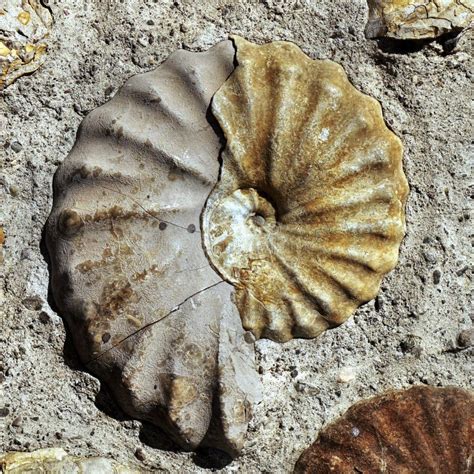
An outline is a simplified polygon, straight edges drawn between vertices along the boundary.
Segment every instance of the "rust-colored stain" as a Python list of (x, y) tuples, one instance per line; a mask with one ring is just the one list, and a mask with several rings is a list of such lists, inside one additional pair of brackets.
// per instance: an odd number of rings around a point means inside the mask
[(323, 429), (315, 443), (303, 453), (296, 465), (295, 474), (321, 474), (386, 473), (409, 474), (414, 473), (451, 474), (465, 474), (474, 472), (474, 397), (472, 392), (456, 388), (442, 388), (419, 386), (406, 390), (396, 391), (361, 402), (350, 408), (342, 418)]
[(365, 33), (368, 38), (375, 38), (384, 36), (392, 38), (413, 40), (435, 38), (452, 31), (459, 31), (468, 26), (474, 19), (474, 2), (469, 0), (368, 0), (369, 10), (369, 20), (366, 26)]
[(256, 337), (266, 337), (279, 341), (286, 341), (294, 337), (315, 337), (327, 328), (344, 322), (359, 305), (374, 298), (378, 293), (382, 277), (395, 266), (405, 229), (404, 207), (409, 187), (402, 169), (402, 147), (400, 139), (385, 126), (379, 102), (354, 89), (340, 66), (332, 61), (312, 61), (295, 44), (277, 41), (260, 47), (235, 36), (238, 67), (213, 98), (213, 112), (224, 131), (227, 142), (223, 155), (221, 178), (207, 202), (203, 217), (204, 242), (210, 260), (223, 277), (236, 287), (236, 302), (245, 328), (252, 331)]
[(5, 233), (3, 228), (1, 226), (0, 229), (0, 245), (3, 245), (5, 242)]

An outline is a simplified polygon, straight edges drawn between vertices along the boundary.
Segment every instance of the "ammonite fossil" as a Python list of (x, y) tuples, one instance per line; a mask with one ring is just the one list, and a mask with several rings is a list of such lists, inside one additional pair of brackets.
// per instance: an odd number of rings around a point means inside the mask
[(412, 40), (434, 38), (453, 31), (458, 32), (469, 25), (474, 19), (474, 0), (368, 0), (369, 10), (369, 20), (366, 26), (365, 33), (368, 38), (375, 38), (384, 36), (397, 39), (405, 39)]
[(218, 177), (220, 141), (206, 117), (211, 98), (233, 69), (234, 50), (230, 41), (224, 41), (205, 53), (176, 52), (157, 70), (131, 78), (110, 102), (90, 113), (81, 126), (75, 146), (56, 174), (54, 184), (54, 206), (47, 226), (47, 243), (52, 263), (52, 290), (60, 312), (66, 316), (76, 346), (86, 366), (109, 385), (124, 410), (132, 416), (152, 422), (164, 428), (186, 449), (192, 449), (204, 442), (235, 453), (241, 448), (258, 382), (254, 368), (252, 336), (244, 334), (237, 310), (231, 301), (232, 286), (222, 280), (210, 266), (201, 243), (200, 215), (206, 199)]
[(404, 204), (407, 193), (407, 184), (401, 167), (402, 147), (399, 139), (385, 126), (379, 102), (357, 91), (350, 83), (341, 67), (330, 61), (313, 61), (292, 43), (280, 42), (259, 46), (235, 37), (238, 67), (213, 98), (213, 111), (227, 139), (220, 180), (210, 196), (203, 217), (204, 241), (210, 260), (223, 277), (236, 286), (236, 302), (245, 328), (251, 330), (255, 335), (285, 341), (294, 337), (314, 337), (327, 328), (342, 323), (363, 303), (376, 297), (383, 275), (395, 266), (400, 242), (404, 233)]
[[(379, 103), (355, 90), (339, 66), (329, 61), (312, 61), (293, 44), (281, 42), (258, 46), (236, 37), (233, 43), (226, 40), (205, 53), (176, 52), (158, 70), (132, 78), (109, 103), (92, 112), (83, 122), (74, 148), (55, 176), (54, 205), (45, 234), (52, 268), (52, 291), (59, 310), (66, 318), (79, 353), (88, 367), (110, 386), (126, 413), (162, 426), (187, 449), (206, 442), (235, 454), (242, 446), (252, 402), (258, 398), (258, 381), (253, 366), (253, 336), (285, 341), (295, 336), (312, 337), (348, 318), (360, 304), (376, 296), (383, 275), (394, 267), (404, 229), (403, 208), (408, 188), (401, 167), (402, 148), (399, 139), (385, 127)], [(226, 143), (220, 167), (219, 152), (225, 137)]]
[(315, 443), (303, 453), (296, 466), (295, 473), (301, 474), (318, 473), (322, 474), (331, 473), (346, 474), (359, 473), (386, 473), (409, 474), (413, 473), (454, 474), (465, 474), (472, 473), (474, 469), (474, 397), (471, 392), (457, 388), (440, 388), (419, 386), (406, 390), (394, 391), (359, 403), (350, 408), (342, 418), (328, 426), (320, 433)]

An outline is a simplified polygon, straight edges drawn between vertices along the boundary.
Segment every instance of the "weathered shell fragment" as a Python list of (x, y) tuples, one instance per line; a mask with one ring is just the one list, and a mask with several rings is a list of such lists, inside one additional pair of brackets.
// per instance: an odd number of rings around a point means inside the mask
[(6, 0), (0, 3), (0, 90), (9, 85), (20, 76), (31, 73), (42, 64), (47, 46), (46, 42), (52, 23), (52, 17), (48, 9), (43, 6), (36, 0)]
[(194, 449), (203, 442), (236, 454), (242, 447), (253, 402), (258, 395), (258, 378), (255, 371), (252, 336), (243, 331), (238, 312), (231, 300), (233, 288), (212, 269), (202, 248), (200, 217), (205, 201), (218, 178), (220, 141), (207, 119), (208, 108), (213, 95), (233, 70), (234, 47), (226, 40), (205, 53), (176, 52), (157, 70), (131, 78), (111, 101), (88, 115), (81, 126), (75, 146), (56, 174), (54, 184), (54, 206), (48, 223), (46, 240), (52, 264), (52, 291), (59, 310), (66, 317), (76, 346), (86, 366), (109, 385), (126, 413), (163, 427), (184, 449)]
[(315, 443), (300, 457), (294, 472), (300, 474), (319, 473), (323, 474), (330, 473), (346, 474), (358, 472), (369, 473), (403, 473), (464, 474), (473, 472), (474, 462), (474, 397), (472, 393), (458, 388), (420, 387), (396, 391), (361, 402), (350, 408), (343, 417), (325, 428), (319, 435)]
[(342, 323), (363, 303), (375, 298), (384, 274), (393, 269), (397, 261), (400, 242), (404, 234), (404, 205), (408, 190), (402, 167), (402, 146), (400, 141), (385, 125), (379, 103), (353, 88), (340, 65), (329, 61), (312, 61), (294, 43), (278, 42), (257, 46), (235, 36), (238, 67), (214, 96), (212, 109), (227, 138), (220, 180), (210, 196), (203, 215), (204, 242), (209, 258), (219, 273), (236, 287), (236, 301), (245, 329), (251, 330), (257, 338), (265, 337), (284, 342), (294, 337), (315, 337), (327, 328)]
[(30, 452), (13, 452), (4, 454), (0, 454), (0, 471), (5, 474), (43, 473), (56, 474), (137, 474), (141, 471), (124, 466), (110, 459), (98, 457), (83, 458), (74, 456), (69, 456), (66, 451), (60, 448), (48, 448)]
[(388, 37), (398, 39), (407, 39), (411, 40), (435, 38), (452, 31), (460, 31), (474, 21), (474, 0), (368, 0), (369, 10), (369, 20), (366, 26), (365, 33), (367, 38)]

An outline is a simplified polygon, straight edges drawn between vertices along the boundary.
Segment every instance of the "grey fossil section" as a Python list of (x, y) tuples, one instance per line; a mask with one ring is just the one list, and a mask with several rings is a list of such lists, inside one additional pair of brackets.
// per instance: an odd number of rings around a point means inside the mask
[(66, 319), (83, 363), (109, 386), (123, 409), (131, 416), (151, 422), (163, 428), (185, 449), (194, 449), (203, 442), (224, 449), (235, 456), (242, 447), (258, 382), (255, 370), (252, 339), (242, 329), (238, 312), (232, 301), (233, 290), (211, 267), (203, 251), (200, 228), (200, 215), (205, 202), (218, 177), (220, 140), (208, 120), (208, 109), (212, 96), (233, 70), (234, 50), (231, 41), (223, 41), (205, 53), (176, 52), (155, 71), (132, 77), (111, 101), (89, 114), (81, 125), (75, 146), (57, 172), (54, 182), (54, 206), (47, 225), (46, 242), (51, 261), (51, 290), (60, 312)]

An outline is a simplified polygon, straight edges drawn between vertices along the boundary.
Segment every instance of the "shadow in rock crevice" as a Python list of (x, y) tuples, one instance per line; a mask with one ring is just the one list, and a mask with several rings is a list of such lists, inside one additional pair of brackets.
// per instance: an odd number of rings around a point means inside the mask
[(385, 37), (377, 38), (376, 40), (378, 48), (384, 53), (393, 54), (407, 55), (421, 51), (424, 48), (428, 45), (435, 43), (441, 46), (443, 50), (442, 54), (447, 55), (453, 50), (461, 36), (463, 29), (461, 28), (457, 28), (436, 38), (410, 39), (398, 39)]
[(193, 461), (196, 466), (214, 471), (218, 471), (223, 469), (227, 466), (233, 461), (232, 457), (228, 454), (220, 450), (212, 448), (203, 448), (198, 449), (193, 455)]

